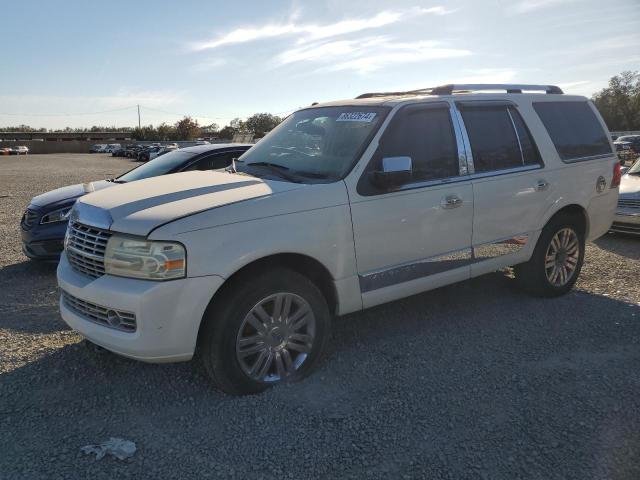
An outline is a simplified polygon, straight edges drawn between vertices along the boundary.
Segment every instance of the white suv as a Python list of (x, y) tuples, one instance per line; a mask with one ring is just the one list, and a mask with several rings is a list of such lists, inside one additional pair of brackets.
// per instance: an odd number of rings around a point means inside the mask
[(449, 85), (420, 91), (364, 94), (356, 99), (316, 105), (296, 112), (236, 161), (229, 171), (187, 172), (140, 181), (85, 195), (75, 205), (58, 271), (61, 317), (89, 340), (119, 354), (148, 362), (186, 361), (198, 350), (212, 379), (226, 392), (241, 394), (257, 392), (279, 382), (300, 379), (315, 366), (327, 342), (332, 318), (511, 266), (521, 286), (538, 295), (553, 296), (567, 292), (575, 283), (583, 262), (585, 243), (607, 232), (614, 217), (621, 171), (605, 125), (592, 103), (584, 97), (563, 95), (558, 87), (527, 85)]

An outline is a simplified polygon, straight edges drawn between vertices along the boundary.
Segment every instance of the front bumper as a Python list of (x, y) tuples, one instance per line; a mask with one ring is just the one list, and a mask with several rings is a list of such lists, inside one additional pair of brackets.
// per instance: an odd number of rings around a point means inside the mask
[(94, 343), (123, 356), (147, 362), (160, 363), (190, 360), (194, 354), (200, 323), (209, 301), (224, 281), (223, 277), (213, 276), (190, 278), (161, 282), (124, 278), (107, 275), (94, 279), (81, 274), (72, 269), (63, 252), (57, 269), (58, 286), (69, 294), (84, 301), (112, 309), (135, 313), (137, 327), (135, 332), (120, 331), (96, 323), (68, 307), (61, 297), (60, 308), (62, 319), (72, 328)]
[(615, 215), (611, 230), (615, 232), (640, 235), (640, 209), (632, 209), (618, 208)]
[[(67, 222), (58, 222), (50, 224), (42, 224), (36, 223), (27, 230), (21, 227), (22, 252), (29, 258), (39, 260), (57, 260), (63, 249), (64, 238), (67, 226)], [(40, 211), (35, 222), (39, 222), (41, 215)]]

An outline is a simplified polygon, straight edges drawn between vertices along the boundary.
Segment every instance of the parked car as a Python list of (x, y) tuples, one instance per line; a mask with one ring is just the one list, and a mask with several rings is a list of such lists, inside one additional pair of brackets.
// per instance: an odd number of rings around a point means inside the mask
[(616, 232), (640, 235), (640, 158), (626, 171), (622, 177), (620, 187), (620, 193), (617, 205), (617, 209), (611, 230)]
[(632, 150), (636, 155), (640, 155), (640, 135), (626, 135), (617, 137), (616, 142), (624, 142), (630, 145)]
[(125, 149), (125, 157), (128, 158), (137, 158), (137, 156), (138, 152), (143, 148), (141, 145), (133, 144), (127, 146)]
[(126, 150), (124, 147), (120, 147), (111, 151), (111, 155), (114, 157), (124, 157), (126, 152)]
[(107, 145), (105, 144), (94, 144), (96, 145), (92, 145), (89, 150), (89, 153), (105, 153)]
[(150, 146), (146, 149), (142, 149), (138, 154), (138, 161), (146, 162), (171, 151), (173, 151), (177, 148), (166, 146), (156, 145), (154, 146)]
[(112, 153), (113, 151), (121, 148), (121, 144), (109, 144), (105, 147), (104, 151), (107, 153)]
[(0, 155), (11, 155), (12, 153), (12, 149), (9, 147), (1, 147), (0, 150)]
[[(223, 390), (232, 394), (257, 393), (277, 383), (299, 379), (313, 371), (328, 341), (332, 318), (511, 266), (520, 285), (539, 296), (556, 296), (569, 292), (579, 275), (587, 243), (610, 230), (618, 195), (620, 169), (605, 125), (592, 102), (581, 96), (565, 96), (558, 87), (525, 85), (449, 85), (421, 91), (365, 94), (357, 99), (312, 106), (294, 112), (224, 172), (180, 173), (93, 193), (79, 199), (72, 211), (66, 247), (57, 270), (63, 320), (91, 341), (121, 355), (149, 362), (189, 361), (197, 348), (210, 378)], [(500, 88), (510, 93), (482, 93)], [(548, 94), (525, 92), (540, 89)]]
[(27, 155), (29, 152), (29, 148), (25, 146), (18, 146), (12, 148), (10, 153), (16, 155)]
[(114, 179), (97, 181), (86, 184), (78, 184), (54, 190), (33, 198), (21, 219), (22, 250), (28, 258), (40, 260), (56, 260), (62, 250), (69, 214), (72, 206), (80, 196), (122, 183), (127, 183), (155, 176), (184, 171), (217, 169), (226, 167), (231, 163), (231, 159), (239, 156), (251, 146), (244, 144), (217, 144), (204, 147), (192, 147), (183, 149), (141, 165)]

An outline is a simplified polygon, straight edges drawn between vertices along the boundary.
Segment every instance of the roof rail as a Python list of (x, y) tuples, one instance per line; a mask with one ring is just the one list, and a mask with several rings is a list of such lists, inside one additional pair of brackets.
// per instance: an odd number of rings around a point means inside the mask
[(362, 94), (355, 98), (357, 99), (399, 96), (422, 95), (449, 95), (456, 93), (479, 91), (500, 90), (504, 90), (508, 93), (521, 93), (524, 91), (543, 91), (547, 94), (563, 94), (563, 92), (558, 86), (550, 85), (505, 84), (448, 84), (443, 86), (398, 92), (375, 92)]

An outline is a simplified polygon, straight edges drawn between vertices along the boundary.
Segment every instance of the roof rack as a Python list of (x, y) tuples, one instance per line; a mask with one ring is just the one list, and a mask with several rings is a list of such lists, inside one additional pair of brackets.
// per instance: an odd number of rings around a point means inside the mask
[(448, 84), (440, 86), (401, 92), (375, 92), (362, 94), (355, 98), (358, 99), (383, 97), (426, 95), (450, 95), (454, 93), (465, 93), (477, 91), (483, 91), (504, 90), (508, 93), (521, 93), (524, 91), (542, 91), (548, 94), (563, 94), (563, 92), (558, 86), (550, 85), (505, 84)]

